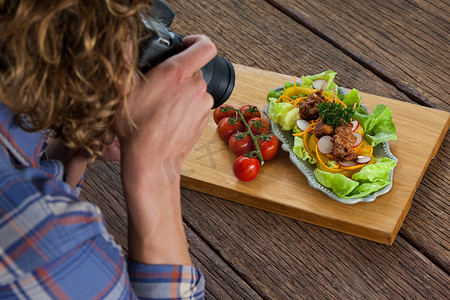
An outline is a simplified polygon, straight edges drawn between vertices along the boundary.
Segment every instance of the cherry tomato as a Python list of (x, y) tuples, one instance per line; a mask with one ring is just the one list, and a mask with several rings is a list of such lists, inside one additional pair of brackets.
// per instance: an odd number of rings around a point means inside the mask
[(268, 122), (258, 117), (256, 117), (249, 120), (248, 121), (248, 125), (250, 125), (250, 129), (253, 134), (257, 135), (267, 133), (269, 130), (269, 126)]
[(216, 108), (213, 112), (213, 118), (215, 123), (218, 124), (222, 118), (227, 117), (237, 117), (238, 115), (237, 111), (236, 110), (235, 111), (233, 106), (225, 104), (222, 104), (222, 105)]
[(241, 121), (237, 118), (231, 117), (225, 117), (220, 120), (217, 128), (218, 134), (221, 140), (228, 144), (228, 142), (231, 136), (238, 131), (243, 131), (244, 127), (244, 126)]
[(252, 105), (243, 105), (239, 110), (242, 114), (243, 115), (246, 122), (252, 118), (259, 117), (261, 117), (261, 115), (257, 107)]
[(244, 181), (249, 181), (253, 179), (257, 176), (258, 173), (260, 168), (260, 164), (258, 159), (254, 157), (249, 157), (241, 155), (234, 160), (233, 167), (233, 171), (235, 175), (239, 180)]
[(279, 142), (277, 138), (272, 134), (267, 134), (265, 135), (259, 136), (258, 135), (257, 140), (263, 159), (268, 161), (272, 159), (277, 155), (279, 147)]
[(228, 145), (231, 152), (237, 156), (240, 156), (245, 154), (253, 150), (253, 141), (249, 134), (241, 133), (235, 133), (230, 137)]

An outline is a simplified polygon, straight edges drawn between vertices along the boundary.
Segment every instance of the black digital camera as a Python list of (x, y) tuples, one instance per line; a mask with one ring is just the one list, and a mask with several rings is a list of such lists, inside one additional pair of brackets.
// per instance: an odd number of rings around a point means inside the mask
[[(154, 66), (171, 56), (182, 51), (184, 48), (182, 40), (183, 36), (172, 31), (169, 28), (175, 16), (175, 14), (171, 7), (162, 0), (153, 0), (151, 17), (143, 17), (143, 22), (148, 28), (152, 30), (152, 36), (139, 44), (139, 59), (138, 66), (141, 72), (145, 73)], [(214, 108), (218, 107), (226, 101), (232, 93), (235, 82), (235, 73), (232, 64), (226, 59), (218, 55), (201, 69), (203, 77), (207, 84), (207, 91), (211, 94), (214, 99)]]

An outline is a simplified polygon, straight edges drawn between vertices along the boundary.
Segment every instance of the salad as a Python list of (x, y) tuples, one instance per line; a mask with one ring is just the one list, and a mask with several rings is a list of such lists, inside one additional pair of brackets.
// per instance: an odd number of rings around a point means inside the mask
[(340, 198), (363, 198), (391, 184), (389, 177), (390, 173), (396, 165), (396, 161), (383, 155), (375, 155), (381, 151), (374, 151), (390, 140), (397, 140), (396, 129), (391, 116), (391, 111), (386, 105), (378, 104), (370, 115), (362, 103), (359, 91), (354, 88), (349, 92), (342, 88), (338, 88), (334, 80), (337, 73), (330, 70), (319, 74), (301, 77), (301, 81), (288, 82), (282, 87), (270, 90), (267, 96), (268, 107), (267, 112), (271, 121), (279, 125), (283, 131), (289, 132), (294, 137), (292, 152), (305, 163), (315, 166), (313, 173), (318, 182), (325, 187), (330, 189)]

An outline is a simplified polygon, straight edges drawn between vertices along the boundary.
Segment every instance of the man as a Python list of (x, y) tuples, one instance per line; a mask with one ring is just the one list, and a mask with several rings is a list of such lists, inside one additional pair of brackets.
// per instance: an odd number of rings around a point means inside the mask
[[(203, 36), (188, 36), (183, 41), (186, 50), (171, 57), (142, 76), (136, 68), (138, 42), (146, 34), (139, 16), (150, 9), (144, 1), (122, 0), (16, 0), (0, 2), (0, 66), (0, 298), (73, 299), (115, 298), (152, 298), (202, 299), (204, 294), (204, 278), (200, 271), (192, 265), (181, 217), (179, 175), (168, 179), (162, 162), (169, 160), (175, 164), (180, 164), (194, 145), (206, 124), (213, 101), (208, 93), (200, 69), (215, 57), (216, 49), (209, 39)], [(127, 261), (107, 231), (99, 210), (91, 204), (78, 200), (74, 190), (84, 171), (87, 160), (98, 157), (121, 160), (121, 177), (129, 215), (129, 257)], [(49, 134), (53, 139), (46, 149)]]

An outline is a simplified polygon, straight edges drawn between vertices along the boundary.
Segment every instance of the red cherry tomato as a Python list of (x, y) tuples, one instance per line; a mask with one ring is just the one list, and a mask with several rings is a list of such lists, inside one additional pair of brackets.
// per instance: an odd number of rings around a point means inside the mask
[(223, 119), (225, 117), (237, 117), (238, 115), (237, 111), (236, 110), (235, 111), (233, 106), (225, 104), (222, 104), (222, 105), (216, 108), (213, 112), (213, 118), (215, 123), (218, 124), (222, 118)]
[(263, 159), (268, 161), (272, 159), (277, 155), (279, 147), (279, 142), (277, 138), (272, 134), (265, 134), (267, 135), (259, 136), (258, 135), (257, 140)]
[(261, 115), (257, 107), (252, 105), (243, 105), (239, 110), (242, 114), (243, 115), (246, 122), (252, 118), (259, 117), (261, 117)]
[(231, 117), (225, 117), (220, 120), (217, 128), (218, 134), (221, 140), (228, 144), (228, 142), (231, 136), (238, 131), (242, 132), (244, 128), (244, 126), (241, 121), (237, 118)]
[(249, 134), (239, 133), (235, 133), (230, 137), (228, 145), (231, 152), (237, 156), (240, 156), (245, 154), (253, 150), (253, 141)]
[(250, 125), (250, 129), (253, 134), (256, 135), (267, 133), (269, 130), (269, 126), (268, 122), (258, 117), (256, 117), (249, 120), (248, 121), (248, 125)]
[(258, 159), (254, 157), (239, 156), (234, 160), (233, 167), (233, 171), (235, 175), (239, 180), (244, 181), (249, 181), (255, 178), (259, 172), (260, 166)]

